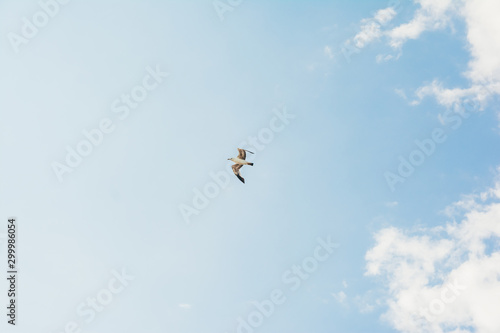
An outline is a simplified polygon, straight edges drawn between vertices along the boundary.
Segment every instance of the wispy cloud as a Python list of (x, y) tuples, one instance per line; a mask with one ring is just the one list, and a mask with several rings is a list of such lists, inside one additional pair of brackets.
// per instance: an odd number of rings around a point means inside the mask
[(451, 20), (453, 14), (459, 1), (445, 0), (418, 0), (414, 1), (421, 6), (416, 11), (412, 19), (408, 22), (400, 25), (386, 32), (389, 38), (389, 44), (394, 48), (399, 48), (407, 41), (411, 39), (417, 39), (425, 31), (435, 30), (444, 28), (448, 26)]
[(398, 202), (397, 201), (393, 201), (391, 202), (387, 202), (385, 203), (386, 207), (392, 208), (398, 206)]
[(334, 55), (332, 51), (331, 47), (327, 46), (324, 47), (324, 52), (326, 56), (330, 59), (333, 59), (334, 57)]
[(346, 301), (347, 295), (342, 291), (341, 291), (337, 293), (332, 293), (332, 295), (336, 301), (342, 304)]
[(361, 25), (360, 32), (357, 33), (353, 39), (354, 45), (358, 48), (363, 48), (368, 44), (378, 39), (383, 35), (382, 26), (386, 25), (390, 21), (395, 17), (396, 11), (391, 7), (387, 7), (389, 8), (382, 9), (376, 12), (374, 16), (370, 18), (361, 20)]

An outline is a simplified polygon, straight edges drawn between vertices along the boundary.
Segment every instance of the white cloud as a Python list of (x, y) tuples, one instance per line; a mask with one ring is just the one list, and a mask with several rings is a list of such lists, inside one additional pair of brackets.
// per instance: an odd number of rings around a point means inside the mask
[(188, 310), (192, 308), (192, 305), (190, 304), (184, 303), (180, 303), (182, 304), (178, 304), (178, 307), (183, 309)]
[(483, 193), (468, 196), (447, 208), (445, 212), (460, 218), (458, 222), (454, 220), (441, 227), (421, 229), (417, 232), (409, 232), (393, 227), (383, 229), (376, 233), (375, 238), (376, 244), (366, 254), (366, 275), (382, 277), (385, 282), (385, 305), (388, 309), (382, 317), (399, 332), (412, 333), (428, 332), (433, 333), (456, 332), (466, 332), (489, 333), (500, 332), (500, 318), (498, 312), (500, 302), (500, 181), (495, 187)]
[(393, 19), (396, 15), (397, 14), (393, 7), (387, 7), (389, 8), (382, 9), (378, 11), (377, 12), (374, 16), (374, 20), (378, 22), (382, 25), (386, 24)]
[(394, 48), (400, 48), (408, 39), (417, 39), (424, 31), (441, 29), (447, 26), (450, 21), (451, 12), (455, 9), (455, 5), (461, 1), (443, 0), (413, 0), (421, 6), (415, 13), (413, 18), (407, 23), (398, 26), (386, 32), (390, 39), (389, 44)]
[(379, 54), (376, 58), (377, 63), (399, 58), (404, 44), (409, 40), (418, 39), (425, 31), (433, 31), (451, 27), (454, 19), (464, 21), (466, 25), (467, 48), (470, 53), (471, 59), (462, 74), (469, 79), (470, 84), (466, 87), (445, 87), (437, 78), (429, 84), (421, 87), (416, 91), (417, 99), (410, 102), (413, 106), (419, 104), (421, 100), (427, 97), (434, 97), (438, 103), (446, 107), (460, 108), (465, 103), (477, 103), (476, 111), (483, 109), (491, 96), (500, 94), (500, 30), (500, 21), (497, 16), (500, 11), (500, 1), (496, 0), (413, 0), (419, 7), (409, 21), (392, 28), (384, 29), (384, 25), (395, 17), (396, 11), (391, 7), (380, 10), (372, 18), (361, 20), (361, 31), (351, 40), (349, 40), (344, 44), (355, 48), (352, 52), (357, 52), (368, 44), (380, 39), (384, 38), (391, 47), (399, 52), (398, 56)]
[[(483, 205), (487, 204), (489, 200), (496, 199), (494, 198), (500, 197), (500, 179), (494, 187), (484, 192), (477, 194), (473, 194), (463, 195), (460, 200), (446, 207), (442, 212), (446, 217), (454, 218), (469, 211), (476, 210), (480, 210)], [(500, 174), (500, 167), (498, 171)]]
[(398, 49), (402, 47), (404, 43), (411, 39), (418, 39), (423, 32), (442, 29), (450, 25), (454, 15), (460, 13), (460, 6), (465, 0), (412, 0), (420, 6), (415, 12), (412, 19), (408, 22), (389, 29), (381, 29), (395, 17), (397, 13), (394, 7), (389, 7), (379, 10), (373, 17), (361, 20), (360, 31), (353, 39), (355, 47), (361, 48), (383, 36), (388, 37), (388, 44), (393, 48)]
[(354, 297), (354, 303), (357, 307), (360, 313), (369, 313), (373, 311), (376, 307), (381, 305), (380, 301), (374, 300), (374, 296), (373, 293), (368, 292), (368, 293), (362, 296), (358, 295)]
[(468, 64), (468, 69), (462, 74), (470, 80), (470, 86), (466, 88), (445, 88), (437, 81), (421, 88), (417, 91), (417, 95), (420, 100), (427, 96), (434, 96), (439, 104), (449, 107), (453, 105), (456, 106), (462, 103), (467, 99), (471, 99), (476, 102), (482, 107), (484, 107), (489, 97), (495, 94), (500, 94), (500, 59), (497, 54), (500, 54), (500, 22), (497, 15), (500, 11), (500, 2), (496, 0), (469, 0), (465, 1), (461, 1), (462, 5), (459, 13), (466, 22), (468, 47), (471, 55), (471, 59)]
[(357, 48), (362, 48), (366, 45), (379, 38), (383, 35), (380, 28), (380, 24), (372, 20), (363, 23), (361, 27), (361, 31), (353, 38), (354, 44)]
[(379, 10), (372, 18), (366, 19), (361, 20), (361, 30), (353, 39), (354, 45), (358, 48), (362, 48), (369, 43), (380, 38), (382, 36), (382, 32), (381, 27), (386, 24), (394, 18), (397, 12), (391, 7)]
[(376, 56), (376, 62), (379, 63), (388, 61), (394, 59), (398, 59), (399, 57), (399, 55), (397, 56), (389, 54), (383, 55), (385, 54), (380, 54)]
[(341, 291), (337, 293), (332, 293), (332, 295), (336, 301), (342, 304), (345, 302), (347, 295), (342, 291)]
[(467, 39), (470, 45), (470, 51), (473, 59), (469, 62), (469, 69), (465, 74), (475, 83), (491, 82), (493, 81), (498, 82), (500, 77), (500, 59), (498, 55), (500, 54), (500, 22), (497, 17), (500, 12), (500, 2), (496, 0), (468, 0), (462, 10), (462, 14), (465, 18), (467, 25)]

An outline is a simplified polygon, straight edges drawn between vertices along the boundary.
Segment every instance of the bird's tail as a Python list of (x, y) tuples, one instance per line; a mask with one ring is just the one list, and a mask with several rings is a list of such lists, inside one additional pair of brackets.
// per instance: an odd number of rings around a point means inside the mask
[(250, 163), (249, 161), (248, 165), (253, 166), (254, 164), (255, 163)]

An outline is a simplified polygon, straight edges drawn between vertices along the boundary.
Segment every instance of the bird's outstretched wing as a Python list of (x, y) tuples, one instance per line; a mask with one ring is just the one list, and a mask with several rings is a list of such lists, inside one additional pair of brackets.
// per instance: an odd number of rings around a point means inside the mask
[(245, 160), (246, 156), (246, 152), (248, 152), (252, 154), (255, 154), (252, 152), (244, 149), (238, 148), (238, 150), (239, 154), (237, 158), (239, 158)]
[(245, 160), (246, 156), (246, 153), (244, 149), (238, 148), (238, 150), (239, 154), (238, 154), (237, 158), (244, 160)]
[(240, 172), (240, 170), (243, 165), (239, 164), (234, 164), (232, 167), (234, 173), (241, 182), (245, 183), (245, 181), (243, 177), (241, 177)]

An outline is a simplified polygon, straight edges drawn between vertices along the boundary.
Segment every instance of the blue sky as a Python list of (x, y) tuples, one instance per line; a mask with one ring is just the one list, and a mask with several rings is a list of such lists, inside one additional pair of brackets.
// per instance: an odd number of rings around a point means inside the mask
[[(18, 217), (19, 294), (17, 327), (1, 322), (5, 332), (166, 332), (179, 333), (246, 332), (328, 333), (425, 332), (498, 332), (500, 321), (489, 309), (500, 306), (488, 293), (500, 292), (499, 252), (498, 111), (500, 81), (498, 5), (494, 0), (334, 1), (59, 1), (4, 1), (0, 2), (2, 121), (0, 125), (2, 227), (0, 237), (4, 259), (7, 216)], [(238, 147), (256, 152), (246, 158), (256, 164), (241, 169), (246, 185), (231, 174), (229, 157), (236, 157)], [(407, 178), (399, 170), (401, 161), (421, 158)], [(435, 131), (441, 133), (426, 155), (415, 141), (430, 142)], [(401, 180), (391, 186), (386, 180), (388, 173)], [(39, 31), (30, 37), (30, 23)]]

